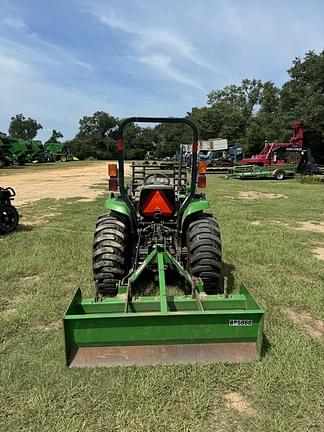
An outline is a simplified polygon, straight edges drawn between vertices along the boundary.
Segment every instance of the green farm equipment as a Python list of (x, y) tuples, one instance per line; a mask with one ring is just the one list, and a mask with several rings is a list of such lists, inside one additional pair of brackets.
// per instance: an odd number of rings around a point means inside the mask
[[(209, 206), (203, 191), (206, 185), (206, 164), (197, 162), (198, 131), (195, 125), (188, 119), (133, 117), (122, 121), (117, 132), (118, 168), (116, 164), (108, 164), (110, 196), (106, 199), (106, 208), (110, 211), (98, 217), (94, 233), (93, 252), (93, 271), (95, 283), (95, 293), (93, 298), (82, 298), (80, 288), (76, 293), (64, 316), (64, 327), (67, 366), (81, 367), (209, 362), (248, 362), (260, 358), (263, 333), (264, 310), (259, 307), (245, 287), (241, 285), (238, 293), (229, 293), (227, 277), (223, 277), (221, 262), (221, 241), (218, 223), (212, 215), (204, 212)], [(191, 173), (183, 165), (182, 159), (162, 170), (160, 165), (132, 164), (132, 177), (128, 187), (124, 182), (123, 132), (126, 126), (132, 122), (181, 123), (191, 127), (193, 135)]]
[(44, 147), (41, 141), (35, 140), (25, 140), (20, 138), (16, 138), (5, 136), (0, 136), (0, 167), (8, 166), (14, 163), (21, 165), (23, 165), (28, 162), (46, 162), (47, 160)]
[(11, 146), (13, 157), (13, 162), (18, 164), (20, 165), (24, 165), (27, 161), (28, 163), (29, 155), (32, 150), (30, 143), (26, 140), (19, 138), (15, 138), (9, 137), (9, 141)]
[(29, 146), (28, 161), (36, 163), (39, 162), (41, 163), (50, 162), (51, 160), (50, 156), (46, 150), (44, 144), (39, 140), (30, 140), (29, 142)]
[(3, 168), (8, 166), (12, 164), (13, 162), (13, 158), (11, 146), (9, 139), (6, 135), (2, 134), (0, 134), (0, 168)]
[(52, 161), (60, 161), (64, 162), (76, 160), (78, 159), (74, 158), (69, 147), (62, 143), (58, 142), (47, 142), (49, 143), (45, 143), (45, 147), (48, 154), (49, 154)]

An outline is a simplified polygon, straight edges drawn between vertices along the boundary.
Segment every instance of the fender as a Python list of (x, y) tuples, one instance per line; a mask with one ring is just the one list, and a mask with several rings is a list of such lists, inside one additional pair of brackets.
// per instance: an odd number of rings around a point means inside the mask
[(127, 205), (124, 200), (119, 197), (115, 197), (113, 193), (106, 199), (105, 203), (105, 207), (110, 210), (124, 215), (129, 219), (130, 223), (132, 223), (130, 211)]
[(189, 203), (184, 212), (181, 222), (181, 231), (187, 218), (193, 214), (207, 209), (209, 208), (209, 204), (206, 198), (204, 197), (205, 198), (196, 199)]

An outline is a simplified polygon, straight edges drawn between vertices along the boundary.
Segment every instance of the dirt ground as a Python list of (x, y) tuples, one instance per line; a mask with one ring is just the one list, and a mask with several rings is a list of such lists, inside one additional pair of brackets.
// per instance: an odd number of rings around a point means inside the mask
[(324, 338), (324, 321), (313, 318), (309, 313), (301, 311), (297, 312), (291, 309), (287, 309), (286, 311), (290, 319), (299, 327), (307, 332), (310, 336), (318, 338)]
[[(16, 193), (15, 202), (15, 206), (20, 207), (18, 206), (45, 198), (53, 198), (58, 199), (79, 197), (84, 200), (93, 200), (102, 192), (102, 188), (97, 188), (94, 186), (107, 181), (107, 162), (93, 162), (87, 166), (83, 165), (45, 170), (46, 169), (39, 170), (35, 169), (29, 170), (27, 168), (21, 172), (13, 174), (1, 176), (1, 185), (5, 187), (9, 186), (15, 189)], [(130, 166), (125, 163), (125, 176), (130, 175)]]
[(264, 193), (256, 191), (243, 191), (239, 192), (239, 198), (248, 199), (264, 199), (262, 198), (271, 199), (284, 198), (288, 198), (288, 196), (283, 194), (268, 193)]

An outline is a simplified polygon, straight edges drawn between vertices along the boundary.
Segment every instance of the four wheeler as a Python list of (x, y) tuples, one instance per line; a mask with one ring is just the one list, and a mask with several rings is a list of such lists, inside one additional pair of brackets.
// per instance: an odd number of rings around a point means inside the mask
[(0, 234), (8, 234), (15, 230), (18, 224), (19, 220), (19, 215), (15, 207), (11, 203), (15, 196), (15, 192), (11, 187), (5, 188), (0, 188)]
[[(81, 291), (77, 291), (64, 317), (66, 359), (69, 366), (88, 366), (138, 365), (162, 363), (188, 363), (217, 361), (236, 362), (251, 361), (260, 357), (264, 312), (256, 303), (242, 284), (238, 294), (229, 294), (226, 279), (222, 280), (220, 231), (217, 220), (207, 212), (208, 202), (202, 190), (206, 187), (206, 162), (197, 163), (198, 133), (196, 127), (189, 119), (133, 117), (122, 121), (117, 132), (118, 165), (108, 164), (110, 195), (106, 201), (106, 208), (110, 211), (98, 217), (94, 234), (93, 249), (93, 271), (95, 283), (95, 293), (93, 298), (82, 298)], [(125, 186), (124, 173), (123, 136), (125, 127), (132, 122), (182, 123), (191, 127), (193, 139), (192, 148), (191, 173), (183, 165), (183, 157), (171, 164), (163, 163), (152, 165), (133, 163), (130, 185)]]

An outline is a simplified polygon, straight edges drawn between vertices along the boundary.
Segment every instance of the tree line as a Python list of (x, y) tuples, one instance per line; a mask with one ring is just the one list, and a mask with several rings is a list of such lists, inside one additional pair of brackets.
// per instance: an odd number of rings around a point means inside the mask
[[(303, 120), (305, 128), (305, 145), (311, 148), (318, 161), (324, 164), (324, 50), (319, 53), (308, 51), (303, 58), (295, 58), (288, 72), (289, 78), (280, 88), (270, 81), (263, 82), (257, 79), (243, 79), (240, 84), (231, 84), (222, 89), (212, 90), (207, 96), (206, 106), (193, 108), (186, 114), (198, 127), (200, 139), (205, 139), (217, 137), (228, 139), (230, 145), (242, 146), (247, 154), (258, 152), (265, 142), (287, 141), (291, 135), (290, 125), (295, 120)], [(71, 147), (74, 154), (81, 159), (92, 157), (99, 159), (112, 159), (116, 157), (116, 145), (114, 139), (120, 119), (106, 112), (99, 111), (91, 115), (82, 117), (79, 121), (79, 129), (74, 139), (65, 142)], [(152, 127), (143, 127), (136, 125), (129, 125), (125, 131), (126, 159), (142, 159), (147, 151), (155, 151), (158, 157), (171, 156), (178, 148), (179, 143), (191, 143), (190, 129), (183, 125), (163, 125)], [(11, 136), (29, 139), (33, 139), (42, 127), (37, 121), (19, 114), (11, 119), (9, 130)], [(49, 141), (56, 141), (64, 136), (54, 129)]]

